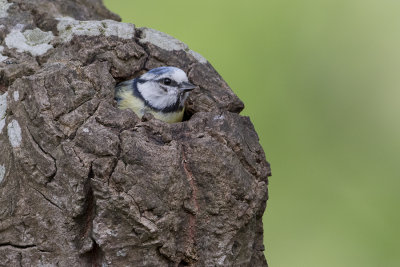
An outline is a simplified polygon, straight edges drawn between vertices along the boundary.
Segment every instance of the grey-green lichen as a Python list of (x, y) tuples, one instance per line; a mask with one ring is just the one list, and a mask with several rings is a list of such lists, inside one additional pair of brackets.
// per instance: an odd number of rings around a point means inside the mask
[(169, 51), (179, 50), (183, 50), (188, 53), (198, 61), (203, 64), (208, 63), (206, 59), (198, 53), (190, 49), (186, 44), (179, 40), (165, 33), (158, 31), (154, 29), (143, 27), (145, 28), (141, 28), (142, 35), (140, 41), (142, 43), (150, 43), (162, 49)]
[(189, 54), (193, 56), (196, 60), (203, 64), (206, 64), (208, 62), (207, 59), (206, 60), (203, 56), (196, 52), (192, 50), (189, 50)]
[(48, 43), (54, 39), (52, 32), (44, 32), (37, 28), (31, 30), (27, 30), (23, 32), (21, 30), (23, 27), (23, 25), (16, 25), (19, 26), (15, 28), (5, 37), (5, 44), (10, 48), (15, 48), (19, 52), (29, 52), (33, 56), (37, 56), (42, 55), (50, 49), (54, 47)]
[(20, 147), (22, 140), (22, 132), (19, 124), (17, 120), (13, 120), (8, 124), (7, 129), (8, 137), (11, 145), (13, 148), (17, 148)]
[(8, 8), (14, 3), (8, 3), (8, 1), (6, 0), (0, 0), (0, 18), (3, 18), (8, 16), (7, 9), (8, 11)]
[(4, 47), (2, 46), (0, 46), (0, 62), (1, 62), (5, 61), (8, 57), (7, 56), (3, 56), (2, 53), (4, 49)]
[(5, 117), (7, 108), (7, 98), (8, 92), (4, 92), (6, 93), (0, 95), (0, 119), (3, 119)]
[(59, 33), (59, 37), (65, 42), (69, 41), (75, 36), (79, 36), (83, 35), (90, 36), (97, 36), (101, 35), (110, 36), (116, 36), (122, 39), (129, 39), (134, 38), (135, 28), (133, 24), (117, 22), (112, 20), (94, 21), (79, 21), (72, 18), (66, 17), (58, 18), (59, 22), (57, 26), (57, 29)]
[(189, 49), (187, 45), (184, 43), (180, 41), (169, 35), (151, 28), (141, 28), (142, 32), (142, 35), (140, 41), (142, 43), (151, 43), (163, 49), (168, 51), (179, 50), (183, 50), (187, 51)]
[(5, 176), (5, 174), (6, 170), (4, 165), (0, 165), (0, 183), (2, 182)]
[(2, 131), (5, 125), (6, 118), (7, 106), (7, 97), (8, 93), (7, 92), (1, 95), (0, 96), (0, 134), (2, 134)]

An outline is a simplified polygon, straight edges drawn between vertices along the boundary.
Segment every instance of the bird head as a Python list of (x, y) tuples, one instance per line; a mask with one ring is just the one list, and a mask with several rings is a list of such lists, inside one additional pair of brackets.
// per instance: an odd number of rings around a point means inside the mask
[(168, 112), (182, 109), (190, 91), (191, 91), (197, 87), (190, 83), (186, 74), (183, 70), (175, 67), (160, 67), (151, 70), (136, 79), (136, 83), (137, 89), (149, 106), (157, 110)]

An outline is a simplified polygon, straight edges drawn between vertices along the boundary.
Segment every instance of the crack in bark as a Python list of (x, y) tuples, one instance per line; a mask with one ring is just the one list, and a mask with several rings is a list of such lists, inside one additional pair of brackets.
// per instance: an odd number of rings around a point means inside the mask
[[(77, 133), (79, 130), (85, 123), (86, 122), (92, 118), (99, 108), (101, 103), (101, 101), (100, 100), (97, 104), (96, 108), (95, 109), (92, 113), (91, 115), (89, 112), (89, 116), (86, 118), (81, 121), (83, 122), (80, 122), (76, 128), (76, 130), (71, 134), (69, 139), (72, 141), (74, 141)], [(72, 110), (71, 112), (73, 112)]]
[(82, 256), (85, 257), (87, 262), (88, 266), (93, 267), (99, 267), (104, 266), (103, 263), (104, 253), (93, 237), (91, 237), (92, 243), (93, 241), (93, 246), (91, 250), (83, 254)]
[(9, 247), (21, 250), (33, 248), (38, 247), (34, 244), (14, 244), (10, 242), (5, 242), (7, 243), (0, 243), (0, 249), (2, 248)]
[[(107, 179), (107, 183), (108, 187), (110, 184), (110, 180), (118, 164), (122, 150), (122, 144), (121, 133), (126, 129), (120, 129), (117, 136), (119, 141), (118, 143), (117, 152), (115, 156), (111, 155), (115, 160), (115, 162), (112, 167), (111, 170), (109, 177)], [(102, 123), (99, 119), (95, 117), (95, 121), (99, 124), (109, 129), (111, 128), (113, 128)], [(100, 103), (98, 106), (99, 107)]]
[[(72, 109), (67, 112), (67, 113), (60, 115), (60, 117), (63, 116), (67, 115), (75, 111), (79, 108), (83, 106), (85, 104), (95, 99), (95, 97), (90, 97), (81, 103), (71, 108)], [(57, 122), (59, 118), (56, 118)], [(90, 115), (90, 112), (89, 115), (92, 116), (93, 114)]]
[[(194, 204), (196, 213), (199, 209), (197, 198), (198, 189), (193, 174), (188, 167), (188, 161), (186, 155), (185, 149), (185, 145), (183, 143), (181, 147), (182, 159), (182, 163), (184, 171), (191, 188), (192, 192), (191, 200)], [(197, 222), (195, 214), (189, 213), (188, 239), (187, 241), (185, 254), (193, 260), (196, 260), (196, 250), (195, 246), (196, 226)]]
[(63, 211), (63, 209), (51, 200), (44, 194), (41, 191), (30, 185), (28, 185), (29, 187), (33, 189), (37, 192), (52, 205), (59, 209), (59, 210)]
[(32, 134), (28, 127), (26, 126), (25, 128), (34, 142), (37, 146), (44, 154), (48, 156), (53, 160), (54, 168), (55, 168), (54, 172), (50, 175), (46, 177), (47, 179), (47, 180), (45, 184), (47, 186), (48, 183), (52, 182), (57, 173), (58, 169), (57, 168), (57, 162), (55, 157), (53, 157), (50, 153), (46, 152)]
[[(119, 155), (115, 158), (115, 162), (112, 167), (111, 170), (110, 174), (107, 178), (107, 186), (110, 186), (110, 180), (114, 173), (119, 161), (120, 149), (120, 143), (119, 146), (117, 153)], [(119, 138), (119, 135), (118, 136)]]
[(88, 174), (87, 178), (84, 185), (85, 197), (85, 204), (84, 208), (82, 212), (75, 220), (78, 226), (82, 226), (80, 230), (79, 234), (75, 240), (79, 248), (82, 248), (84, 240), (88, 237), (92, 240), (92, 248), (88, 251), (81, 255), (87, 262), (91, 267), (98, 267), (102, 266), (103, 256), (104, 258), (104, 253), (96, 241), (93, 236), (93, 221), (95, 217), (96, 209), (96, 202), (92, 185), (91, 181), (94, 179), (94, 173), (92, 163), (91, 163)]
[(49, 97), (48, 89), (46, 85), (46, 80), (43, 80), (43, 85), (47, 98), (49, 105), (49, 112), (51, 113), (51, 117), (55, 119), (53, 120), (58, 120), (58, 117), (55, 116), (53, 110), (50, 95)]
[(95, 214), (95, 201), (93, 189), (91, 183), (91, 181), (94, 177), (93, 168), (92, 170), (92, 165), (91, 165), (89, 170), (88, 177), (84, 185), (84, 191), (86, 192), (85, 199), (85, 206), (80, 218), (78, 220), (82, 221), (84, 227), (81, 229), (80, 238), (83, 239), (88, 236), (92, 235), (93, 226), (93, 222)]
[(144, 52), (145, 50), (146, 57), (141, 68), (139, 69), (145, 69), (146, 65), (150, 59), (151, 58), (151, 54), (147, 46), (146, 45), (141, 43), (140, 40), (141, 38), (142, 40), (142, 31), (139, 29), (135, 28), (135, 39), (134, 39), (136, 44), (143, 48)]

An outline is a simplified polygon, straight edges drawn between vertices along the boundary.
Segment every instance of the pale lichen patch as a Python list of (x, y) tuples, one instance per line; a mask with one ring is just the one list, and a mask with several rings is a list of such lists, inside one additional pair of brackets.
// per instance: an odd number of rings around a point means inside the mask
[(7, 127), (8, 137), (12, 147), (15, 148), (16, 148), (20, 147), (22, 140), (22, 132), (19, 124), (18, 121), (14, 120), (12, 120), (8, 125)]
[(6, 118), (7, 106), (7, 97), (8, 93), (7, 92), (1, 95), (0, 96), (0, 134), (2, 134), (2, 131), (5, 125)]
[(18, 101), (19, 99), (19, 92), (18, 91), (14, 91), (13, 94), (14, 101)]
[(181, 50), (188, 50), (188, 46), (184, 43), (167, 34), (164, 33), (150, 28), (141, 28), (142, 34), (140, 41), (142, 43), (150, 43), (155, 45), (163, 49), (168, 51)]
[(36, 28), (33, 30), (26, 30), (23, 34), (25, 37), (27, 41), (27, 44), (34, 46), (46, 43), (46, 44), (50, 42), (54, 39), (54, 37), (51, 31), (47, 32), (44, 32), (39, 29), (40, 28)]
[(42, 55), (50, 49), (54, 47), (48, 43), (54, 39), (54, 35), (50, 32), (44, 32), (37, 28), (33, 30), (27, 30), (22, 32), (20, 27), (14, 29), (6, 36), (5, 41), (6, 45), (10, 48), (15, 48), (19, 52), (29, 52), (33, 56), (37, 56)]
[(127, 254), (127, 250), (125, 247), (124, 249), (118, 250), (116, 254), (118, 257), (125, 257)]
[(224, 120), (225, 118), (225, 116), (223, 115), (217, 115), (213, 117), (213, 120)]
[(6, 114), (7, 108), (7, 100), (8, 92), (3, 93), (5, 94), (0, 95), (0, 120), (4, 118)]
[(0, 62), (1, 62), (5, 61), (8, 57), (7, 56), (3, 56), (1, 53), (3, 52), (4, 48), (3, 46), (0, 46)]
[(8, 3), (8, 1), (6, 0), (0, 0), (0, 18), (4, 18), (8, 16), (7, 9), (8, 11), (9, 7), (14, 3)]
[(4, 119), (0, 119), (0, 134), (2, 134), (2, 131), (5, 125), (6, 118), (2, 118)]
[(208, 62), (205, 58), (198, 53), (192, 50), (190, 50), (188, 46), (184, 43), (165, 33), (149, 28), (140, 28), (142, 33), (141, 39), (138, 41), (145, 44), (150, 43), (160, 48), (168, 51), (181, 50), (185, 51), (189, 54), (196, 60), (200, 63), (205, 64)]
[(0, 183), (2, 182), (5, 176), (6, 170), (4, 165), (0, 165)]
[(192, 50), (189, 50), (189, 54), (193, 56), (199, 63), (206, 64), (208, 62), (203, 56), (196, 52)]
[(90, 36), (95, 36), (104, 35), (108, 37), (111, 36), (116, 36), (122, 39), (129, 39), (134, 38), (135, 28), (133, 24), (117, 22), (112, 20), (94, 21), (79, 21), (69, 17), (65, 17), (61, 18), (58, 18), (59, 22), (57, 26), (57, 29), (59, 33), (59, 37), (65, 42), (69, 41), (75, 36), (79, 36), (83, 35)]

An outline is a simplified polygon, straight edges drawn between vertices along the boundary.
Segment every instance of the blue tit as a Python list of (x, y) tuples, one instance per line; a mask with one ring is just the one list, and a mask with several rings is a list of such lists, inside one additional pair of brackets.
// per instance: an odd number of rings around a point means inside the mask
[(170, 123), (182, 121), (184, 110), (184, 105), (190, 91), (197, 87), (190, 83), (186, 74), (183, 70), (175, 67), (159, 67), (151, 70), (137, 78), (119, 83), (115, 89), (115, 98), (120, 109), (130, 109), (136, 113), (140, 118), (146, 113), (151, 113), (157, 119)]

